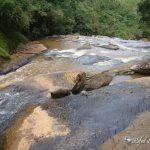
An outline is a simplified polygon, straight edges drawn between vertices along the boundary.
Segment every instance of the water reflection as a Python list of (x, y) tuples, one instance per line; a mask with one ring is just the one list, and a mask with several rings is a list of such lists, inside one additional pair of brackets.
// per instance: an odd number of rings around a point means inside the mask
[(32, 144), (41, 139), (48, 138), (52, 138), (58, 136), (64, 136), (68, 134), (70, 130), (69, 129), (66, 124), (62, 124), (62, 123), (57, 121), (57, 119), (52, 117), (48, 115), (47, 111), (42, 109), (40, 106), (38, 106), (36, 107), (28, 108), (27, 113), (28, 111), (28, 115), (24, 117), (20, 117), (12, 127), (7, 131), (5, 139), (4, 150), (28, 150)]

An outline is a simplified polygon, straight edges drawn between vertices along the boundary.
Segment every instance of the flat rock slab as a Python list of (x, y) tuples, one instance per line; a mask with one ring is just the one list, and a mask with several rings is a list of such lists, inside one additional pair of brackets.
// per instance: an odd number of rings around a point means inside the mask
[(43, 99), (44, 91), (40, 89), (34, 88), (33, 86), (25, 85), (25, 83), (21, 84), (23, 85), (19, 84), (15, 84), (0, 90), (0, 134), (8, 127), (6, 126), (10, 125), (13, 119), (21, 113), (19, 112), (27, 106), (27, 105), (32, 103), (37, 104), (43, 102), (45, 102), (46, 98), (45, 96), (45, 99)]
[[(146, 110), (150, 110), (150, 94), (148, 90), (134, 84), (124, 83), (126, 84), (120, 84), (112, 86), (91, 92), (88, 97), (82, 96), (72, 96), (62, 99), (55, 101), (60, 108), (60, 110), (57, 108), (50, 108), (48, 112), (54, 113), (56, 118), (63, 116), (68, 124), (70, 131), (69, 135), (63, 136), (58, 136), (53, 138), (42, 140), (31, 146), (30, 150), (48, 150), (49, 147), (54, 150), (78, 150), (76, 149), (83, 150), (92, 149), (96, 150), (103, 142), (113, 135), (126, 128), (135, 118), (137, 114)], [(61, 113), (61, 107), (65, 108), (65, 113)]]
[(103, 144), (100, 148), (99, 150), (149, 150), (150, 146), (150, 112), (145, 112), (138, 116), (134, 122), (128, 128), (114, 136)]
[[(59, 134), (54, 135), (56, 136), (40, 136), (38, 139), (33, 137), (34, 140), (30, 143), (30, 150), (49, 150), (50, 147), (53, 150), (83, 150), (92, 149), (97, 150), (100, 146), (103, 143), (110, 137), (126, 128), (136, 117), (140, 113), (150, 109), (150, 92), (149, 88), (137, 84), (136, 80), (133, 82), (122, 83), (96, 90), (88, 93), (88, 96), (84, 96), (78, 95), (74, 96), (72, 95), (68, 97), (61, 99), (53, 100), (49, 100), (49, 103), (46, 102), (46, 98), (43, 92), (33, 88), (25, 87), (21, 86), (11, 87), (1, 90), (1, 98), (7, 97), (7, 101), (6, 101), (0, 105), (0, 128), (3, 129), (9, 123), (11, 123), (10, 118), (15, 118), (16, 114), (20, 114), (19, 109), (28, 107), (25, 105), (32, 103), (46, 103), (44, 104), (46, 108), (41, 108), (51, 116), (56, 119), (59, 125), (63, 121), (67, 126), (67, 131), (65, 135)], [(43, 124), (35, 127), (41, 129), (41, 128), (45, 129), (48, 127)], [(20, 128), (21, 124), (17, 124), (18, 128), (12, 131), (17, 133)], [(33, 126), (29, 124), (30, 128), (30, 132), (26, 131), (29, 133), (34, 132)], [(48, 132), (48, 134), (55, 133), (56, 128), (52, 128), (51, 132)], [(15, 142), (15, 139), (12, 139), (11, 143)], [(4, 93), (11, 93), (10, 96), (6, 94)], [(4, 144), (7, 139), (3, 141), (1, 140)], [(14, 104), (18, 102), (18, 105)], [(5, 111), (5, 114), (1, 113)], [(43, 115), (46, 114), (42, 112)]]

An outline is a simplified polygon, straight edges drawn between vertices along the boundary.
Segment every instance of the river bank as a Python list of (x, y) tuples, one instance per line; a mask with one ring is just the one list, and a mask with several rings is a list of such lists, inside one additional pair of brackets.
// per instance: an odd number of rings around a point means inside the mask
[(15, 53), (11, 55), (10, 60), (0, 60), (1, 61), (3, 61), (0, 64), (0, 75), (9, 73), (10, 72), (14, 71), (23, 66), (31, 61), (31, 59), (38, 55), (38, 54), (44, 50), (48, 49), (47, 48), (39, 42), (37, 41), (33, 41), (35, 42), (31, 42), (26, 44), (20, 44), (17, 48)]
[[(138, 115), (146, 111), (150, 111), (150, 79), (149, 75), (138, 74), (131, 70), (132, 66), (150, 58), (149, 42), (129, 40), (124, 40), (117, 38), (113, 38), (98, 36), (89, 37), (83, 36), (61, 36), (61, 38), (56, 37), (40, 40), (40, 42), (46, 46), (47, 50), (45, 52), (43, 45), (36, 41), (33, 50), (29, 45), (29, 51), (25, 50), (18, 54), (30, 56), (34, 53), (34, 58), (32, 57), (29, 63), (19, 67), (16, 71), (0, 76), (0, 143), (0, 150), (25, 150), (30, 149), (47, 150), (50, 148), (53, 150), (77, 150), (85, 150), (89, 149), (98, 150), (104, 142), (107, 144), (107, 140), (116, 134), (125, 129), (135, 120)], [(59, 93), (61, 90), (70, 90), (69, 96), (57, 99), (51, 97), (51, 93), (58, 90)], [(78, 94), (74, 95), (72, 89), (80, 90)], [(147, 126), (144, 132), (149, 131)]]

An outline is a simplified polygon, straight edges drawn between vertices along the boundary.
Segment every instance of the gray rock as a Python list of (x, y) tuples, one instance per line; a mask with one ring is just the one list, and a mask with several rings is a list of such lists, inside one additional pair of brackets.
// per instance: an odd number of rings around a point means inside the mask
[(106, 45), (100, 46), (107, 49), (115, 50), (118, 50), (120, 48), (118, 46), (113, 44), (108, 44), (110, 45)]
[(81, 72), (83, 73), (78, 74), (76, 78), (76, 83), (72, 89), (73, 90), (71, 90), (73, 94), (78, 94), (84, 89), (86, 77), (86, 73), (85, 72)]
[(82, 90), (89, 91), (96, 89), (98, 89), (104, 86), (109, 85), (110, 82), (112, 81), (113, 77), (105, 73), (99, 73), (89, 77), (87, 77), (85, 73), (83, 73), (78, 76), (79, 78), (76, 83), (72, 90), (73, 95), (74, 94), (77, 94), (81, 92)]
[(91, 49), (91, 47), (90, 43), (86, 42), (86, 43), (81, 46), (82, 47), (77, 48), (77, 50), (90, 49)]
[(131, 69), (132, 70), (136, 73), (142, 74), (145, 75), (150, 75), (150, 59), (149, 59), (147, 60), (146, 60), (138, 64), (132, 66)]
[(51, 98), (57, 99), (58, 98), (62, 98), (66, 96), (69, 96), (70, 94), (70, 90), (68, 89), (59, 89), (53, 92), (51, 92)]
[(85, 83), (84, 90), (89, 91), (96, 89), (98, 89), (104, 86), (110, 85), (108, 84), (112, 81), (113, 77), (105, 73), (99, 73), (97, 74), (96, 74), (92, 76), (87, 79), (86, 79)]

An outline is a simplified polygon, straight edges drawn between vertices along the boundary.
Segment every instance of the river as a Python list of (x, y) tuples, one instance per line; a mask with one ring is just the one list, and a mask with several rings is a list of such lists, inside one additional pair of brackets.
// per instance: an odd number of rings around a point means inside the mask
[[(145, 59), (150, 58), (150, 42), (145, 42), (141, 40), (125, 40), (117, 38), (113, 38), (102, 36), (63, 36), (59, 37), (48, 37), (39, 41), (47, 47), (47, 50), (36, 56), (30, 62), (14, 71), (0, 77), (0, 132), (1, 136), (0, 143), (0, 150), (27, 150), (31, 149), (44, 150), (81, 150), (93, 149), (97, 150), (98, 147), (111, 136), (124, 129), (133, 121), (138, 113), (150, 109), (150, 103), (145, 100), (149, 95), (148, 91), (138, 86), (130, 84), (122, 84), (123, 81), (144, 77), (142, 75), (128, 75), (124, 74), (115, 76), (110, 85), (99, 90), (92, 92), (88, 99), (80, 95), (76, 96), (72, 95), (63, 99), (53, 100), (49, 98), (49, 91), (62, 86), (72, 87), (72, 74), (83, 71), (89, 74), (94, 74), (105, 71), (114, 69), (118, 67)], [(103, 46), (113, 44), (119, 48), (116, 50), (104, 48)], [(85, 43), (91, 44), (91, 48), (87, 49), (77, 49)], [(120, 91), (128, 91), (128, 89), (133, 89), (133, 95), (131, 96), (123, 92), (120, 95)], [(126, 105), (120, 111), (120, 107), (124, 104)], [(66, 77), (68, 82), (64, 81), (64, 77)], [(130, 103), (130, 97), (132, 97), (132, 103)], [(116, 114), (120, 112), (120, 116)], [(114, 123), (115, 118), (116, 118), (116, 122)]]

